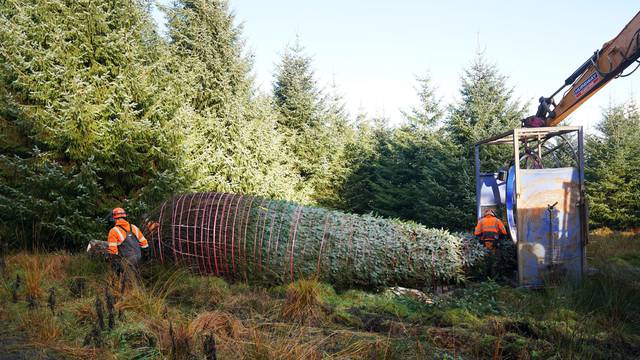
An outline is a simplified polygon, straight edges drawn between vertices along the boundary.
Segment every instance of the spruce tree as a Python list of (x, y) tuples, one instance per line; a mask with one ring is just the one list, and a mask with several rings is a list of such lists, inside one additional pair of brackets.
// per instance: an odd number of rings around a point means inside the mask
[(175, 66), (183, 84), (186, 102), (182, 110), (186, 119), (184, 133), (185, 160), (182, 168), (189, 178), (190, 188), (194, 190), (213, 190), (256, 194), (270, 197), (297, 198), (293, 190), (298, 181), (290, 163), (290, 158), (282, 143), (282, 135), (278, 133), (275, 114), (269, 101), (254, 93), (249, 73), (251, 66), (249, 59), (244, 55), (240, 28), (234, 25), (234, 19), (226, 1), (208, 0), (184, 0), (175, 2), (172, 7), (167, 9), (171, 47), (177, 62)]
[[(459, 148), (459, 153), (464, 159), (466, 166), (456, 169), (452, 176), (462, 178), (465, 185), (461, 186), (459, 192), (463, 197), (457, 206), (466, 214), (470, 214), (467, 223), (472, 227), (475, 212), (474, 147), (475, 143), (488, 137), (499, 134), (520, 126), (520, 122), (525, 114), (525, 108), (518, 101), (513, 99), (513, 90), (507, 86), (506, 77), (500, 74), (496, 66), (488, 63), (482, 54), (478, 54), (470, 68), (465, 70), (461, 80), (460, 99), (457, 103), (449, 106), (444, 128), (450, 138)], [(481, 172), (495, 172), (500, 168), (509, 164), (512, 158), (512, 149), (506, 146), (484, 146), (480, 155), (483, 166)]]
[[(495, 65), (488, 63), (482, 54), (478, 54), (470, 68), (465, 70), (461, 79), (460, 100), (449, 107), (445, 126), (453, 141), (460, 146), (463, 153), (468, 160), (470, 166), (473, 166), (474, 143), (491, 136), (508, 131), (518, 126), (525, 113), (524, 107), (517, 101), (513, 99), (513, 90), (507, 86), (506, 77), (500, 74)], [(509, 159), (510, 149), (501, 149), (497, 147), (487, 148), (483, 155), (483, 162), (491, 167), (486, 170), (495, 171), (494, 167), (500, 166)], [(473, 174), (473, 169), (468, 173)]]
[(447, 122), (448, 129), (456, 143), (463, 145), (472, 144), (489, 136), (506, 131), (518, 126), (524, 112), (523, 108), (518, 102), (513, 100), (512, 95), (513, 90), (507, 87), (505, 76), (501, 75), (495, 65), (489, 63), (480, 53), (475, 59), (470, 68), (465, 70), (461, 80), (460, 101), (449, 108), (449, 118)]
[(440, 101), (428, 77), (419, 77), (417, 92), (419, 105), (404, 113), (408, 122), (397, 129), (379, 128), (373, 133), (374, 149), (365, 142), (360, 154), (364, 156), (366, 160), (360, 162), (345, 186), (347, 204), (356, 211), (362, 213), (372, 212), (384, 216), (416, 221), (430, 227), (442, 227), (452, 229), (463, 229), (469, 226), (470, 217), (466, 210), (468, 194), (464, 175), (466, 164), (458, 146), (454, 144), (445, 132), (437, 127), (444, 115)]
[(636, 226), (640, 220), (640, 180), (637, 175), (640, 171), (640, 112), (634, 102), (621, 105), (611, 106), (603, 113), (603, 119), (596, 128), (599, 133), (587, 137), (586, 146), (586, 160), (585, 173), (590, 210), (590, 220), (594, 226), (600, 227), (605, 226), (617, 229), (623, 229)]
[(295, 169), (303, 182), (296, 190), (307, 195), (312, 201), (323, 203), (333, 203), (338, 202), (335, 183), (343, 176), (345, 169), (344, 147), (352, 135), (341, 98), (335, 90), (328, 96), (320, 88), (316, 80), (312, 66), (312, 59), (306, 55), (298, 40), (294, 45), (286, 48), (276, 71), (273, 92), (274, 103), (279, 114), (278, 121), (281, 131), (286, 136), (286, 143), (293, 155)]
[(340, 184), (340, 195), (339, 202), (332, 204), (336, 208), (351, 212), (360, 213), (367, 213), (371, 212), (371, 200), (374, 195), (371, 182), (377, 170), (377, 164), (380, 153), (379, 151), (380, 145), (388, 136), (389, 129), (383, 121), (370, 121), (365, 113), (360, 113), (357, 118), (353, 140), (345, 145), (345, 162), (347, 170), (344, 179)]
[(423, 129), (432, 129), (439, 125), (442, 120), (443, 120), (444, 112), (442, 108), (441, 100), (436, 93), (436, 88), (432, 85), (432, 81), (429, 73), (415, 78), (419, 85), (415, 88), (419, 102), (419, 105), (411, 108), (410, 111), (401, 111), (411, 127)]
[(346, 110), (344, 100), (334, 82), (326, 98), (326, 105), (323, 113), (324, 119), (324, 129), (325, 139), (329, 153), (329, 160), (325, 165), (320, 176), (316, 176), (314, 180), (314, 193), (311, 195), (314, 202), (321, 205), (338, 207), (343, 202), (341, 188), (349, 174), (351, 170), (347, 152), (350, 145), (358, 141), (356, 130), (349, 119), (349, 115)]
[(390, 286), (422, 287), (464, 280), (464, 272), (485, 254), (479, 243), (441, 229), (429, 229), (416, 224), (384, 219), (368, 215), (356, 215), (283, 201), (221, 193), (192, 193), (173, 197), (149, 215), (159, 226), (158, 231), (150, 234), (149, 238), (152, 254), (161, 261), (178, 263), (202, 274), (210, 274), (266, 284), (279, 284), (301, 279), (315, 278), (341, 288), (360, 287), (374, 289)]
[[(79, 225), (73, 232), (82, 238), (45, 224), (41, 238), (48, 239), (55, 237), (80, 241), (96, 234), (97, 224), (94, 220), (102, 210), (128, 199), (141, 199), (145, 202), (152, 201), (158, 189), (174, 189), (178, 147), (174, 136), (172, 115), (176, 108), (174, 88), (168, 80), (169, 73), (162, 63), (163, 49), (147, 10), (150, 3), (137, 1), (99, 2), (84, 0), (69, 2), (49, 1), (11, 1), (0, 2), (0, 124), (9, 131), (0, 140), (5, 161), (13, 163), (2, 167), (3, 196), (1, 205), (31, 209), (32, 216), (20, 220), (72, 227)], [(52, 188), (71, 179), (90, 187), (90, 191)], [(29, 178), (39, 178), (42, 184), (50, 179), (51, 193), (41, 192), (39, 187), (26, 187)], [(15, 220), (11, 212), (3, 212), (2, 220), (10, 223)], [(73, 200), (76, 195), (86, 199), (82, 205)], [(130, 205), (142, 211), (144, 203), (138, 202), (139, 206)]]

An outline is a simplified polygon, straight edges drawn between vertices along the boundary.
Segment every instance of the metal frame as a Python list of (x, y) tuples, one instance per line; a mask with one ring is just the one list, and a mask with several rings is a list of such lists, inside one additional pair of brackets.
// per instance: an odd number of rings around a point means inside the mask
[[(584, 247), (588, 241), (588, 209), (586, 203), (586, 195), (584, 181), (584, 139), (583, 128), (580, 126), (559, 126), (555, 127), (523, 128), (517, 128), (475, 143), (475, 169), (476, 191), (476, 206), (478, 213), (478, 219), (482, 216), (480, 207), (481, 177), (481, 171), (480, 150), (482, 146), (495, 145), (511, 145), (512, 147), (515, 172), (515, 196), (516, 204), (521, 195), (520, 172), (520, 146), (531, 141), (538, 141), (538, 144), (545, 140), (565, 134), (576, 133), (578, 142), (577, 160), (576, 167), (577, 165), (580, 182), (580, 202), (577, 206), (583, 206), (584, 210), (580, 212), (580, 220), (582, 224), (581, 230), (583, 251), (581, 253), (582, 268), (584, 271), (585, 263), (585, 258)], [(541, 148), (538, 146), (539, 155), (541, 155)], [(513, 239), (515, 243), (519, 239)]]
[[(583, 129), (579, 126), (558, 126), (556, 127), (517, 128), (481, 141), (475, 144), (475, 167), (476, 189), (476, 205), (480, 200), (480, 185), (479, 181), (481, 173), (480, 168), (480, 148), (484, 145), (505, 145), (512, 144), (514, 158), (515, 174), (516, 202), (521, 193), (520, 185), (518, 180), (520, 176), (520, 144), (535, 140), (540, 141), (549, 139), (560, 135), (572, 133), (577, 133), (578, 137), (578, 161), (577, 165), (579, 173), (581, 185), (580, 193), (583, 200), (585, 194), (584, 181), (584, 162)], [(540, 146), (537, 152), (541, 152)]]

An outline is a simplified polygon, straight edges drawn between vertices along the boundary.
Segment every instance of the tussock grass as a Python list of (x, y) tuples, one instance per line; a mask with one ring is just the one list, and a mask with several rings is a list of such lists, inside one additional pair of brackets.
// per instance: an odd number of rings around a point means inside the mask
[(73, 303), (69, 303), (67, 307), (75, 319), (77, 325), (83, 325), (94, 324), (97, 320), (97, 316), (95, 313), (95, 299), (89, 297), (81, 299)]
[(26, 271), (25, 278), (25, 296), (29, 297), (36, 301), (40, 299), (43, 295), (43, 290), (41, 287), (42, 280), (45, 274), (46, 269), (42, 265), (38, 260), (39, 259), (35, 257), (26, 261), (25, 266)]
[(45, 347), (55, 345), (61, 338), (63, 334), (63, 331), (61, 326), (57, 319), (49, 312), (41, 308), (40, 310), (30, 311), (20, 315), (18, 325), (18, 329), (28, 334), (30, 341), (35, 344)]
[(116, 291), (114, 295), (120, 299), (115, 306), (118, 311), (123, 311), (135, 313), (141, 319), (147, 319), (160, 320), (167, 317), (167, 297), (178, 289), (180, 283), (185, 275), (185, 271), (174, 271), (153, 281), (148, 287), (134, 272), (130, 271), (125, 273), (125, 278), (129, 280), (125, 286), (124, 294)]
[(6, 256), (6, 260), (7, 268), (14, 271), (20, 269), (25, 269), (28, 263), (32, 262), (34, 260), (35, 254), (24, 252), (18, 253)]
[(28, 253), (24, 252), (7, 256), (6, 260), (8, 269), (19, 270), (27, 270), (34, 267), (41, 269), (41, 271), (47, 279), (59, 281), (67, 276), (66, 270), (71, 262), (76, 257), (72, 257), (69, 253), (65, 252), (42, 253), (38, 252), (34, 253)]
[(128, 322), (117, 326), (109, 336), (112, 341), (112, 349), (118, 349), (117, 355), (119, 359), (159, 359), (163, 356), (157, 345), (158, 341), (157, 335), (146, 325), (141, 322)]
[(57, 253), (45, 254), (40, 256), (42, 267), (45, 272), (45, 276), (49, 279), (57, 281), (63, 280), (67, 276), (66, 271), (71, 261), (71, 257), (68, 253), (64, 252), (55, 252)]
[(159, 321), (157, 320), (151, 320), (147, 322), (150, 329), (155, 333), (158, 340), (158, 346), (167, 359), (184, 360), (192, 359), (194, 355), (193, 347), (194, 341), (192, 334), (189, 330), (188, 324), (182, 321), (173, 322), (166, 320)]
[(224, 342), (234, 339), (238, 339), (243, 335), (247, 333), (247, 330), (241, 321), (237, 319), (230, 313), (222, 311), (213, 311), (199, 314), (189, 325), (189, 332), (195, 337), (210, 333), (216, 336), (216, 339), (222, 340)]
[(322, 354), (319, 348), (324, 338), (313, 337), (309, 337), (304, 327), (294, 326), (288, 326), (283, 334), (278, 331), (266, 331), (260, 327), (256, 326), (249, 329), (249, 339), (245, 344), (241, 359), (272, 360), (286, 360), (301, 359), (318, 360), (322, 359)]
[(284, 319), (300, 322), (315, 324), (324, 320), (324, 311), (322, 302), (320, 298), (321, 290), (321, 286), (319, 282), (315, 280), (299, 280), (288, 285), (286, 291), (286, 296), (285, 301), (282, 307), (282, 315)]

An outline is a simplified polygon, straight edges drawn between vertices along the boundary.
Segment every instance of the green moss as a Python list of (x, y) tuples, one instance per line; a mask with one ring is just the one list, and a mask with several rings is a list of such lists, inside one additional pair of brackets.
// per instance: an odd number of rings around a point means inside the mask
[(443, 312), (441, 320), (444, 326), (457, 326), (472, 327), (480, 325), (482, 323), (480, 319), (475, 315), (469, 311), (465, 309), (457, 308), (459, 309), (449, 309)]
[(212, 310), (218, 307), (231, 292), (228, 284), (221, 278), (210, 276), (199, 276), (189, 275), (183, 277), (176, 285), (175, 290), (173, 290), (167, 299), (172, 304), (187, 309), (199, 311), (208, 310)]
[(351, 328), (355, 328), (359, 329), (364, 327), (364, 324), (360, 317), (357, 316), (343, 308), (335, 310), (332, 315), (332, 321), (338, 324), (340, 324)]
[(494, 349), (499, 338), (493, 335), (488, 335), (484, 334), (486, 335), (481, 335), (478, 344), (475, 346), (480, 348), (479, 349), (489, 350)]
[(548, 320), (552, 320), (556, 321), (569, 323), (574, 324), (577, 322), (579, 316), (575, 310), (569, 309), (565, 307), (559, 307), (548, 312), (545, 318)]
[(503, 358), (523, 359), (526, 358), (536, 358), (533, 355), (537, 346), (536, 342), (531, 340), (515, 334), (506, 334), (502, 339), (501, 345), (503, 346), (502, 350), (502, 354)]

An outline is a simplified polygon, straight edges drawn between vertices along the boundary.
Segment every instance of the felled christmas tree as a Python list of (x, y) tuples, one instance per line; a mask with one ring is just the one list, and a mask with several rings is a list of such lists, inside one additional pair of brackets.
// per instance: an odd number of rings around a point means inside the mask
[(177, 196), (165, 202), (150, 217), (151, 226), (147, 230), (154, 256), (163, 262), (172, 262), (188, 266), (201, 274), (212, 274), (232, 279), (273, 284), (284, 283), (298, 279), (314, 277), (338, 286), (373, 288), (383, 286), (423, 287), (428, 285), (459, 280), (470, 259), (476, 259), (482, 250), (468, 239), (439, 229), (428, 229), (418, 224), (385, 219), (368, 215), (357, 215), (289, 202), (225, 193), (191, 193)]

